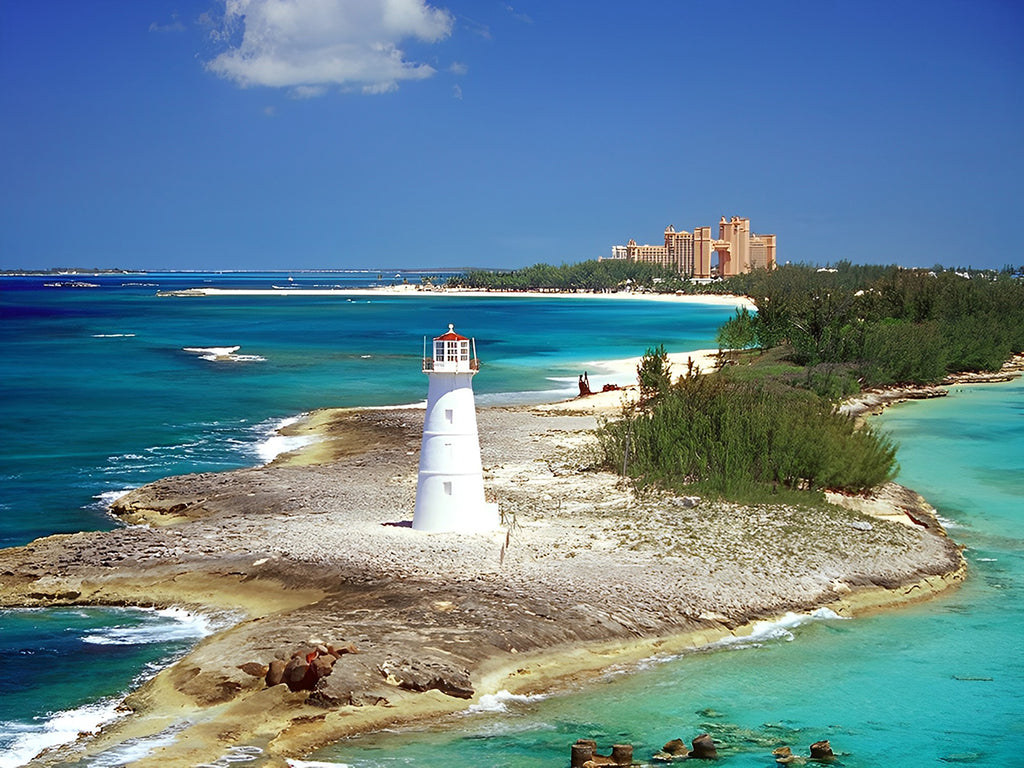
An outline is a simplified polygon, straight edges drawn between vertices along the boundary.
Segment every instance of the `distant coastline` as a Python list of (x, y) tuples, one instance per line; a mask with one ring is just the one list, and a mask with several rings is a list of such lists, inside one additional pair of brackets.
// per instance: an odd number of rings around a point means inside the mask
[(607, 292), (584, 291), (490, 290), (439, 287), (431, 288), (409, 285), (322, 289), (296, 287), (237, 289), (210, 287), (200, 287), (175, 290), (159, 291), (157, 295), (165, 297), (267, 296), (338, 296), (345, 297), (382, 295), (486, 297), (491, 296), (535, 298), (557, 298), (680, 301), (742, 307), (755, 308), (753, 301), (747, 297), (728, 294), (698, 293), (690, 294), (623, 291)]

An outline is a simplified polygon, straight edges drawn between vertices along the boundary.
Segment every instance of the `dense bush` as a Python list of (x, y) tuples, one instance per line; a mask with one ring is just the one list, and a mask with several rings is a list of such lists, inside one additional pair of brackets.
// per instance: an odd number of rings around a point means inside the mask
[(654, 264), (630, 262), (621, 260), (591, 260), (558, 266), (539, 264), (515, 270), (468, 270), (465, 275), (449, 279), (448, 286), (503, 291), (521, 291), (525, 290), (575, 292), (603, 292), (629, 290), (639, 290), (653, 292), (693, 292), (696, 288), (676, 272)]
[(672, 385), (671, 368), (665, 348), (663, 344), (655, 348), (648, 348), (637, 368), (637, 378), (641, 402), (647, 403), (666, 393)]
[(737, 308), (735, 315), (723, 324), (719, 329), (716, 336), (716, 340), (719, 350), (741, 350), (761, 346), (758, 334), (759, 325), (756, 316), (745, 307)]
[(603, 422), (598, 432), (606, 465), (640, 481), (678, 489), (695, 484), (705, 490), (728, 496), (748, 493), (754, 488), (865, 490), (891, 479), (895, 471), (895, 445), (866, 427), (857, 430), (852, 419), (836, 412), (831, 404), (812, 393), (768, 384), (732, 383), (718, 376), (682, 377), (647, 409), (625, 409), (621, 419)]
[(757, 307), (757, 314), (741, 310), (720, 328), (717, 339), (720, 349), (741, 350), (756, 346), (772, 352), (752, 361), (750, 354), (733, 353), (730, 365), (712, 377), (685, 376), (666, 386), (662, 349), (649, 350), (637, 374), (648, 379), (641, 406), (626, 409), (621, 419), (603, 423), (599, 432), (605, 463), (641, 483), (677, 488), (693, 487), (735, 498), (782, 489), (831, 489), (858, 492), (892, 479), (896, 469), (894, 444), (837, 412), (834, 403), (868, 384), (935, 383), (952, 371), (997, 369), (1012, 353), (1024, 351), (1024, 280), (1012, 273), (864, 267), (842, 264), (826, 270), (805, 266), (785, 266), (771, 272), (761, 270), (725, 281), (715, 289), (751, 296)]
[[(900, 320), (887, 320), (870, 324), (865, 331), (862, 351), (860, 355), (862, 370), (867, 380), (879, 385), (906, 383), (924, 383), (940, 381), (947, 373), (948, 346), (937, 322), (931, 321), (916, 323)], [(995, 366), (1001, 365), (1002, 359)]]
[(969, 370), (997, 370), (1011, 354), (1024, 351), (1024, 281), (1014, 272), (903, 269), (898, 267), (864, 267), (843, 263), (827, 270), (801, 265), (787, 265), (771, 272), (760, 270), (722, 282), (721, 288), (750, 296), (757, 306), (752, 332), (734, 318), (723, 327), (719, 340), (725, 346), (727, 339), (753, 336), (762, 349), (786, 345), (792, 350), (791, 359), (800, 365), (853, 364), (863, 385), (938, 382), (948, 373)]

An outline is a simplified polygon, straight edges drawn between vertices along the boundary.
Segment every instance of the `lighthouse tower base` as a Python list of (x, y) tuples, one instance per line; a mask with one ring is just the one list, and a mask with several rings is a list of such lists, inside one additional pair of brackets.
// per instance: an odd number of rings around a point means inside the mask
[(492, 531), (500, 526), (500, 518), (497, 504), (485, 502), (474, 398), (471, 382), (474, 371), (439, 371), (435, 369), (429, 372), (429, 388), (420, 458), (415, 512), (412, 527), (417, 531), (470, 533)]
[(426, 532), (478, 533), (498, 530), (500, 523), (500, 516), (497, 504), (481, 501), (478, 506), (461, 504), (457, 507), (452, 507), (443, 495), (435, 494), (421, 488), (417, 494), (417, 503), (412, 526), (414, 530)]

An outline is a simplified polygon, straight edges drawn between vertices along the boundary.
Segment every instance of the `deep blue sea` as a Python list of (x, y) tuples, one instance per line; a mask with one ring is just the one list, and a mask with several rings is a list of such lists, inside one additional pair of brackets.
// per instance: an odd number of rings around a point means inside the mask
[[(637, 356), (661, 342), (672, 352), (713, 346), (714, 331), (733, 311), (730, 307), (630, 300), (442, 295), (305, 296), (287, 289), (420, 282), (418, 272), (205, 273), (0, 278), (0, 336), (5, 352), (0, 379), (0, 546), (14, 546), (51, 533), (113, 527), (105, 503), (119, 492), (169, 474), (257, 465), (288, 445), (273, 435), (281, 421), (323, 406), (410, 403), (425, 399), (421, 339), (442, 333), (449, 323), (476, 340), (483, 368), (473, 383), (481, 403), (571, 397), (583, 369), (597, 385), (609, 380), (596, 361)], [(844, 766), (1024, 765), (1024, 658), (1019, 650), (1024, 614), (1024, 383), (961, 387), (946, 399), (898, 406), (876, 421), (900, 443), (901, 481), (927, 495), (967, 550), (972, 574), (964, 588), (917, 607), (855, 620), (799, 619), (765, 628), (757, 641), (655, 662), (566, 695), (531, 700), (497, 699), (441, 729), (363, 736), (316, 755), (317, 759), (356, 767), (481, 765), (517, 768), (567, 765), (570, 742), (591, 736), (607, 751), (612, 743), (631, 742), (644, 759), (674, 736), (689, 740), (705, 729), (720, 739), (727, 766), (770, 766), (772, 746), (784, 742), (805, 754), (807, 744), (829, 737)], [(0, 768), (23, 764), (39, 749), (112, 717), (119, 696), (213, 629), (217, 619), (167, 611), (76, 609), (0, 612)], [(275, 290), (275, 295), (158, 298), (156, 290), (211, 286)], [(148, 746), (99, 758), (92, 765), (122, 765)], [(237, 346), (229, 359), (210, 360), (203, 349)], [(98, 287), (46, 287), (75, 279)]]

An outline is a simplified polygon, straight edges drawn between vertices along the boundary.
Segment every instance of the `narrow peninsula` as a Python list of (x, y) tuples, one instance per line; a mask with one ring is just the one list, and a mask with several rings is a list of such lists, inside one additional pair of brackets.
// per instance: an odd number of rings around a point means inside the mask
[(220, 616), (222, 628), (125, 698), (122, 719), (38, 758), (35, 765), (58, 765), (133, 740), (171, 734), (134, 765), (168, 768), (214, 761), (235, 747), (257, 748), (279, 766), (351, 734), (463, 711), (475, 698), (503, 690), (528, 694), (556, 690), (657, 654), (673, 654), (748, 632), (754, 621), (827, 607), (843, 616), (922, 599), (961, 581), (965, 561), (921, 496), (891, 483), (867, 498), (836, 497), (814, 517), (787, 505), (749, 506), (656, 492), (637, 494), (616, 475), (598, 467), (597, 419), (618, 409), (623, 392), (608, 392), (557, 405), (484, 408), (478, 415), (486, 487), (503, 512), (501, 531), (470, 535), (416, 532), (411, 526), (423, 412), (415, 409), (357, 409), (317, 411), (289, 429), (317, 436), (316, 442), (265, 467), (169, 478), (131, 492), (112, 507), (125, 526), (114, 531), (52, 536), (0, 553), (0, 606), (70, 605), (179, 606)]

